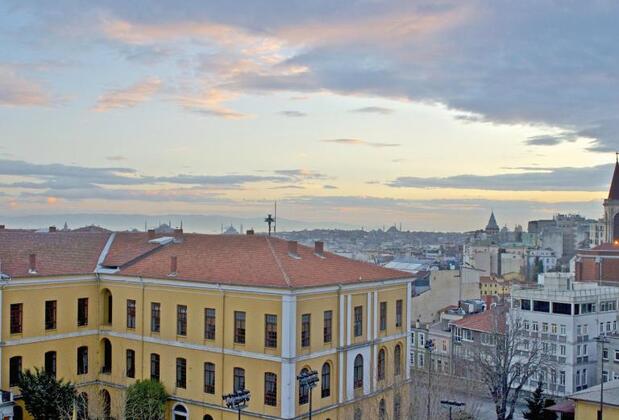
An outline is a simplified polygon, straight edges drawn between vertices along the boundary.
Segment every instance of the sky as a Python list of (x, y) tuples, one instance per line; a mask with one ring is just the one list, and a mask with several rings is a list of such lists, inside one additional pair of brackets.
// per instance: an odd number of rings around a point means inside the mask
[(613, 1), (512, 1), (438, 0), (430, 1), (328, 0), (162, 1), (79, 1), (32, 2), (0, 0), (0, 216), (70, 213), (217, 214), (245, 217), (267, 215), (277, 200), (279, 216), (295, 220), (335, 222), (368, 227), (397, 224), (411, 230), (469, 230), (483, 227), (493, 209), (499, 224), (511, 226), (562, 212), (600, 218), (619, 146), (619, 4)]

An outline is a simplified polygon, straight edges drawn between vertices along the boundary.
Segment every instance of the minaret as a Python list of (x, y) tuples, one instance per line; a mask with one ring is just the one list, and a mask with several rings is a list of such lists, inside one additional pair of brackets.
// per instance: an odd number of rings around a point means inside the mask
[(608, 198), (604, 200), (603, 206), (604, 206), (606, 233), (606, 242), (610, 243), (614, 243), (615, 240), (619, 240), (619, 153), (616, 153), (616, 163), (610, 188)]

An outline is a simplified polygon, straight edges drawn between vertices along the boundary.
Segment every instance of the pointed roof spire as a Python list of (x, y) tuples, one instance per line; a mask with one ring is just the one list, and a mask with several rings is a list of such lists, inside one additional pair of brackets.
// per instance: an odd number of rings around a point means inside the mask
[(619, 200), (619, 151), (616, 155), (616, 164), (615, 166), (608, 197), (608, 200)]
[(488, 223), (486, 227), (486, 230), (499, 230), (499, 227), (496, 221), (496, 220), (495, 216), (492, 210)]

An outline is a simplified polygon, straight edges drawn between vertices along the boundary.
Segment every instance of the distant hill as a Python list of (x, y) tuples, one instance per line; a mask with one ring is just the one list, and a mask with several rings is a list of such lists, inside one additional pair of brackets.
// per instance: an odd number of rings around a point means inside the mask
[[(247, 218), (219, 215), (195, 215), (167, 214), (157, 215), (80, 213), (78, 214), (55, 214), (14, 216), (0, 215), (0, 224), (4, 224), (9, 228), (44, 228), (54, 225), (60, 229), (66, 222), (70, 228), (76, 228), (88, 225), (97, 225), (113, 230), (128, 230), (133, 229), (144, 230), (145, 224), (150, 228), (156, 227), (161, 224), (170, 222), (173, 227), (179, 227), (182, 221), (183, 227), (186, 232), (221, 233), (222, 224), (225, 229), (231, 225), (239, 231), (241, 224), (244, 230), (252, 228), (257, 232), (263, 232), (268, 229), (263, 217)], [(331, 222), (308, 222), (279, 218), (277, 225), (278, 231), (287, 231), (318, 228), (331, 229), (335, 228), (344, 229), (353, 229), (357, 226)]]

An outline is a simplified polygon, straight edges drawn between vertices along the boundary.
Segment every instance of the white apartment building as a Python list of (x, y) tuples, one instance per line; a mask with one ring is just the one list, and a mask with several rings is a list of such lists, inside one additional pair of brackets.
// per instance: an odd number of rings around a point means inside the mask
[(619, 287), (599, 286), (593, 283), (575, 283), (568, 273), (545, 273), (545, 285), (527, 286), (516, 285), (512, 289), (512, 305), (510, 316), (520, 321), (531, 340), (541, 340), (544, 350), (550, 353), (554, 365), (546, 372), (540, 372), (539, 378), (532, 378), (526, 389), (533, 390), (541, 379), (547, 392), (556, 395), (566, 395), (600, 383), (599, 374), (597, 370), (598, 350), (595, 337), (617, 331), (617, 301), (619, 297)]

